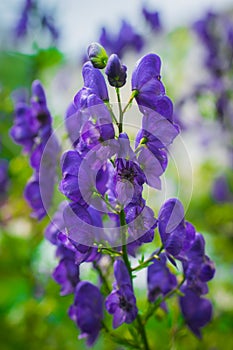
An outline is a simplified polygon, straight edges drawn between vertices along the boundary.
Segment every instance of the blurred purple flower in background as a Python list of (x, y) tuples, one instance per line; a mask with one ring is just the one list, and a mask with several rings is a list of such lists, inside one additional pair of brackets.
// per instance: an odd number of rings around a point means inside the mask
[(154, 32), (158, 32), (161, 31), (162, 27), (160, 17), (160, 15), (158, 11), (150, 11), (145, 7), (142, 8), (142, 13), (146, 21), (150, 26), (151, 28)]
[(108, 53), (112, 53), (117, 54), (121, 59), (125, 52), (131, 49), (137, 52), (140, 52), (144, 46), (144, 39), (142, 35), (138, 34), (134, 28), (126, 20), (122, 20), (120, 29), (118, 33), (114, 35), (110, 34), (105, 27), (102, 28), (100, 37), (98, 41), (103, 45)]
[(33, 210), (33, 216), (40, 220), (45, 216), (51, 204), (56, 175), (57, 159), (60, 149), (57, 139), (52, 130), (52, 119), (48, 109), (44, 90), (40, 82), (37, 80), (32, 83), (32, 94), (29, 106), (24, 102), (17, 102), (15, 108), (15, 117), (14, 124), (10, 131), (11, 138), (23, 147), (24, 152), (28, 154), (30, 158), (30, 164), (35, 172), (32, 177), (28, 182), (25, 189), (25, 198)]

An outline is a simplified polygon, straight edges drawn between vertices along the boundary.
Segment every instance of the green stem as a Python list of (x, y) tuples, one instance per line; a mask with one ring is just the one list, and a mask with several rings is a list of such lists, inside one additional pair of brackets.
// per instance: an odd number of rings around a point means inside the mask
[(124, 108), (122, 112), (123, 114), (124, 115), (126, 111), (131, 104), (134, 98), (138, 95), (138, 91), (137, 90), (133, 90), (129, 100), (128, 102)]
[(139, 330), (141, 334), (142, 339), (144, 347), (145, 350), (150, 350), (147, 337), (144, 325), (142, 322), (141, 317), (138, 313), (137, 318), (138, 323), (139, 327)]
[(144, 325), (148, 320), (154, 313), (156, 309), (160, 306), (162, 302), (166, 301), (169, 297), (178, 292), (180, 288), (185, 281), (185, 278), (184, 275), (181, 281), (176, 288), (175, 288), (169, 292), (162, 298), (156, 301), (152, 308), (149, 309), (144, 318), (143, 323)]
[[(128, 258), (127, 248), (126, 241), (126, 234), (125, 225), (126, 227), (125, 213), (123, 209), (122, 209), (120, 213), (120, 223), (121, 229), (122, 247), (123, 259), (128, 270), (130, 277), (132, 283), (132, 271), (130, 262)], [(138, 329), (141, 335), (141, 336), (145, 350), (149, 350), (149, 347), (145, 329), (140, 316), (138, 313), (137, 317), (138, 325), (139, 325)]]
[(132, 341), (128, 339), (123, 338), (117, 335), (110, 331), (104, 322), (102, 320), (102, 329), (104, 329), (107, 335), (116, 343), (121, 344), (119, 345), (124, 345), (129, 348), (136, 349), (141, 349), (140, 345), (135, 343)]
[(104, 286), (108, 294), (112, 293), (111, 292), (111, 289), (108, 284), (108, 282), (105, 276), (102, 271), (102, 270), (98, 264), (94, 261), (93, 264), (94, 267), (98, 273), (100, 278), (101, 279)]
[(117, 99), (119, 108), (119, 125), (118, 123), (119, 134), (122, 133), (123, 129), (123, 114), (122, 107), (121, 103), (120, 90), (119, 88), (116, 88)]
[(155, 259), (159, 260), (159, 258), (160, 260), (159, 255), (155, 254), (153, 255), (149, 258), (144, 261), (136, 266), (132, 268), (131, 267), (131, 271), (135, 271), (139, 270), (148, 266), (147, 264), (153, 260)]
[(129, 273), (131, 281), (132, 283), (132, 276), (131, 265), (129, 260), (128, 257), (126, 241), (126, 225), (125, 214), (124, 209), (122, 209), (119, 215), (120, 217), (121, 234), (122, 248), (122, 256)]
[(104, 253), (106, 250), (106, 254), (113, 255), (117, 255), (122, 256), (122, 252), (114, 250), (115, 249), (112, 249), (104, 247), (100, 247), (100, 249), (99, 247), (100, 251)]
[(158, 254), (155, 254), (150, 257), (135, 267), (131, 269), (131, 271), (135, 271), (139, 270), (148, 266), (147, 264), (154, 259), (160, 260), (158, 259), (160, 259), (159, 256), (162, 251), (164, 248), (164, 246), (162, 245), (157, 253)]
[(118, 127), (118, 123), (117, 118), (116, 118), (111, 106), (109, 102), (110, 101), (105, 101), (105, 103), (110, 113), (113, 120)]
[(106, 198), (96, 190), (95, 190), (92, 192), (96, 194), (95, 195), (102, 199), (106, 204), (107, 206), (113, 213), (118, 214), (119, 214), (117, 210), (106, 200)]

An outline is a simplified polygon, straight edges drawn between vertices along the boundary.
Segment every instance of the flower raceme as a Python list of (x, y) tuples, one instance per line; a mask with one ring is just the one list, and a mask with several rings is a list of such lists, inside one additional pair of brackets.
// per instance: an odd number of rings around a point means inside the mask
[[(137, 62), (132, 75), (132, 93), (127, 104), (123, 108), (121, 100), (121, 89), (126, 82), (126, 67), (115, 53), (106, 58), (104, 49), (95, 43), (89, 46), (88, 52), (90, 61), (85, 63), (82, 70), (84, 85), (77, 93), (66, 111), (65, 122), (73, 149), (66, 150), (61, 158), (62, 177), (59, 188), (67, 200), (61, 204), (52, 221), (46, 229), (45, 236), (56, 248), (56, 255), (59, 261), (53, 273), (53, 278), (61, 287), (61, 295), (73, 294), (75, 300), (69, 310), (69, 316), (76, 324), (80, 330), (80, 338), (85, 338), (88, 346), (92, 346), (103, 329), (117, 344), (148, 350), (152, 341), (147, 339), (146, 322), (160, 306), (168, 312), (169, 304), (166, 300), (180, 291), (180, 309), (188, 326), (195, 335), (201, 336), (201, 328), (211, 320), (212, 305), (204, 296), (208, 290), (207, 283), (214, 275), (214, 264), (205, 254), (204, 237), (195, 231), (194, 227), (185, 220), (183, 206), (177, 198), (166, 201), (161, 208), (157, 218), (144, 197), (145, 184), (157, 190), (162, 189), (161, 178), (168, 164), (168, 149), (179, 132), (179, 127), (174, 124), (172, 116), (172, 102), (167, 96), (161, 78), (161, 61), (158, 55), (152, 54), (145, 55)], [(12, 137), (21, 144), (30, 156), (32, 165), (37, 169), (47, 135), (51, 133), (51, 120), (41, 88), (38, 86), (33, 88), (41, 98), (33, 99), (30, 106), (21, 106), (17, 113), (16, 123), (12, 130)], [(142, 125), (136, 137), (135, 146), (130, 143), (129, 135), (124, 131), (124, 119), (134, 99), (142, 116)], [(148, 285), (148, 311), (143, 313), (139, 309), (134, 286), (134, 278), (140, 269), (148, 269), (147, 279)], [(138, 333), (138, 339), (126, 339), (111, 331), (106, 324), (104, 309), (112, 316), (113, 329), (118, 328), (125, 323), (130, 329), (130, 334)], [(85, 280), (81, 266), (86, 263), (91, 265), (99, 278), (97, 286)], [(137, 257), (143, 244), (147, 244), (151, 254), (147, 259), (141, 258), (135, 268), (131, 264), (131, 257)], [(109, 100), (108, 83), (115, 89), (119, 110), (118, 116), (114, 111)], [(162, 245), (156, 249), (153, 242), (157, 227)], [(198, 306), (198, 315), (189, 306), (194, 299)], [(181, 263), (183, 274), (182, 281), (177, 270), (177, 261)], [(37, 195), (37, 189), (31, 188), (31, 195)], [(38, 119), (38, 115), (42, 108), (44, 117)], [(33, 120), (28, 125), (27, 120)]]
[(36, 80), (32, 83), (32, 94), (29, 106), (26, 102), (17, 102), (15, 108), (15, 117), (14, 124), (10, 131), (10, 135), (15, 142), (23, 147), (24, 152), (30, 157), (30, 164), (34, 171), (32, 178), (28, 182), (25, 189), (25, 198), (33, 211), (32, 215), (38, 219), (42, 219), (47, 213), (52, 201), (54, 184), (55, 184), (57, 161), (60, 148), (58, 141), (52, 130), (52, 119), (49, 111), (47, 105), (45, 93), (40, 81)]

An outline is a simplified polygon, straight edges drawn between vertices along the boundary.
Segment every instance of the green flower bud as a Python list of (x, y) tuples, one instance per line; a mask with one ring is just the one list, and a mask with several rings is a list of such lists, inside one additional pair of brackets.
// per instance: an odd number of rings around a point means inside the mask
[(88, 57), (89, 59), (92, 63), (95, 68), (101, 69), (105, 68), (106, 65), (108, 60), (108, 56), (103, 46), (96, 42), (95, 42), (91, 44), (90, 45), (87, 50)]

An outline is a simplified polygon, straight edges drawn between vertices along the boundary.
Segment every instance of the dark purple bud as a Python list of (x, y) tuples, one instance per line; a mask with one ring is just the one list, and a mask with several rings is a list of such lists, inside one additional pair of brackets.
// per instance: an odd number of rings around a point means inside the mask
[(112, 54), (109, 58), (106, 68), (105, 72), (108, 78), (108, 80), (111, 86), (118, 88), (119, 88), (125, 85), (126, 81), (127, 74), (126, 73), (127, 67), (124, 65), (122, 65), (119, 58), (116, 54)]

